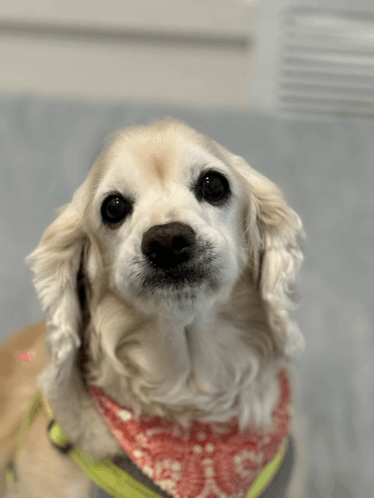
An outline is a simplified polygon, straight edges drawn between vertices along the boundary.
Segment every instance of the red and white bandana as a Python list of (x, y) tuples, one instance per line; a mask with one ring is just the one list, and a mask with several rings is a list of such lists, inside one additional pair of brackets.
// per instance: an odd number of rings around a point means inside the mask
[(176, 498), (243, 498), (258, 474), (275, 456), (283, 440), (288, 434), (290, 419), (290, 388), (286, 372), (283, 368), (278, 374), (280, 393), (278, 403), (272, 414), (273, 427), (269, 432), (246, 430), (241, 433), (235, 420), (225, 423), (204, 423), (193, 421), (188, 429), (164, 417), (156, 416), (141, 416), (138, 420), (132, 410), (119, 405), (99, 388), (91, 385), (89, 389), (91, 395), (96, 401), (99, 412), (124, 450), (136, 465), (163, 490)]

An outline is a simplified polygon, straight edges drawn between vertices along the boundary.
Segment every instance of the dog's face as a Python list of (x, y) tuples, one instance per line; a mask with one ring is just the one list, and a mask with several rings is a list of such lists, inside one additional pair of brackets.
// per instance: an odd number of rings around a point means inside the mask
[(228, 164), (205, 145), (196, 141), (196, 136), (187, 129), (176, 125), (167, 127), (135, 130), (129, 137), (124, 134), (119, 135), (112, 144), (98, 187), (90, 199), (92, 203), (89, 207), (90, 225), (99, 238), (107, 259), (110, 276), (110, 286), (146, 313), (161, 312), (171, 314), (187, 312), (191, 318), (200, 308), (208, 309), (212, 303), (227, 296), (236, 280), (245, 258), (245, 253), (239, 234), (243, 231), (239, 217), (241, 193), (239, 183)]
[(29, 256), (36, 288), (47, 315), (49, 360), (42, 385), (45, 394), (57, 402), (73, 396), (75, 381), (74, 367), (83, 336), (90, 342), (92, 362), (100, 365), (101, 385), (115, 393), (131, 392), (133, 398), (123, 398), (125, 403), (139, 401), (153, 408), (157, 403), (172, 410), (196, 410), (224, 416), (241, 413), (242, 420), (247, 420), (251, 409), (256, 405), (260, 420), (263, 412), (271, 415), (272, 404), (276, 399), (276, 387), (268, 390), (268, 397), (257, 396), (253, 381), (260, 372), (271, 368), (262, 366), (262, 358), (274, 361), (303, 347), (303, 338), (294, 320), (293, 284), (303, 256), (299, 245), (303, 232), (300, 219), (286, 203), (279, 189), (269, 180), (253, 169), (242, 159), (178, 121), (167, 120), (119, 132), (96, 160), (84, 182), (45, 233), (37, 249)]

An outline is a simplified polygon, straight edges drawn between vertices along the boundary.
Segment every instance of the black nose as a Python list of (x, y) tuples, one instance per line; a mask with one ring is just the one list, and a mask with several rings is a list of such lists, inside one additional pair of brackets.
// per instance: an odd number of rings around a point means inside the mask
[(194, 249), (194, 245), (196, 238), (194, 230), (189, 225), (178, 222), (173, 222), (162, 225), (156, 225), (152, 227), (143, 234), (141, 248), (142, 252), (152, 263), (158, 267), (166, 269), (173, 268), (180, 264), (189, 260), (192, 256)]

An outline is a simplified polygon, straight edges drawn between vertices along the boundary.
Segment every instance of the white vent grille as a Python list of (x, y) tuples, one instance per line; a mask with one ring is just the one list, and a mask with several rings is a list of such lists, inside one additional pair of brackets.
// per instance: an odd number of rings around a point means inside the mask
[(369, 118), (374, 118), (374, 17), (373, 13), (368, 14), (327, 11), (312, 9), (291, 9), (285, 15), (280, 64), (278, 93), (277, 98), (278, 108), (282, 114), (296, 115), (300, 113), (304, 115)]

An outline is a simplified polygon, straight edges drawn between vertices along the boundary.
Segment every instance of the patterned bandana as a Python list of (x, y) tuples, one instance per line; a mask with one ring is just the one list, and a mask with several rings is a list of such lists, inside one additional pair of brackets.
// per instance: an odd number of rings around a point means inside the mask
[(288, 432), (290, 420), (290, 393), (289, 382), (285, 369), (281, 369), (278, 374), (280, 393), (278, 403), (272, 414), (272, 427), (270, 431), (248, 430), (240, 432), (235, 419), (226, 423), (205, 423), (193, 421), (188, 429), (164, 417), (156, 416), (141, 416), (138, 420), (132, 410), (119, 405), (99, 388), (91, 385), (89, 388), (91, 396), (96, 400), (98, 410), (121, 446), (137, 467), (163, 490), (176, 498), (243, 498), (257, 475), (274, 457)]

